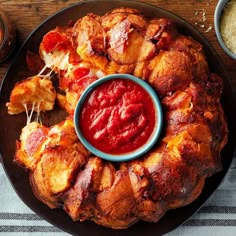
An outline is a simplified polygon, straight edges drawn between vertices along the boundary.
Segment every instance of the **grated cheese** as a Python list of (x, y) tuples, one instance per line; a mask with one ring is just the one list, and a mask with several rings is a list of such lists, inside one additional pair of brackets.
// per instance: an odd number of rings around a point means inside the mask
[(223, 14), (221, 18), (220, 27), (222, 38), (227, 47), (234, 53), (236, 54), (236, 0), (232, 0), (228, 2), (224, 10)]
[[(194, 24), (198, 27), (202, 29), (202, 30), (205, 29), (204, 31), (207, 33), (211, 31), (212, 29), (212, 25), (208, 22), (207, 15), (207, 10), (203, 8), (199, 9), (194, 9), (194, 17), (191, 19), (194, 20)], [(210, 4), (210, 2), (207, 3)]]

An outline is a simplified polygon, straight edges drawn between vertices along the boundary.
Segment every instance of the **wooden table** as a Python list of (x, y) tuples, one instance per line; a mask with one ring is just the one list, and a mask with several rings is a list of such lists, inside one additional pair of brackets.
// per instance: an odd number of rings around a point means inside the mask
[[(197, 27), (213, 46), (224, 62), (232, 81), (233, 86), (236, 92), (236, 61), (227, 56), (221, 48), (217, 40), (214, 29), (214, 11), (218, 0), (181, 0), (177, 1), (173, 0), (142, 0), (145, 2), (155, 5), (173, 12), (182, 17)], [(49, 0), (45, 1), (37, 0), (23, 0), (19, 1), (13, 0), (0, 0), (0, 9), (6, 12), (17, 28), (17, 39), (18, 45), (22, 44), (29, 34), (38, 24), (57, 11), (74, 3), (78, 2), (78, 0)], [(9, 59), (0, 65), (0, 81), (1, 81), (14, 55)]]
[[(226, 68), (228, 71), (231, 78), (234, 90), (236, 93), (236, 61), (227, 56), (221, 48), (217, 40), (214, 29), (214, 13), (216, 5), (218, 1), (216, 0), (178, 0), (180, 1), (172, 0), (143, 0), (141, 1), (155, 5), (173, 12), (190, 22), (191, 24), (196, 26), (208, 40), (216, 50), (224, 63)], [(18, 48), (25, 41), (30, 32), (49, 16), (61, 9), (79, 1), (80, 0), (49, 0), (45, 1), (39, 0), (0, 0), (0, 9), (6, 12), (17, 28), (17, 42)], [(0, 84), (14, 56), (14, 53), (9, 59), (0, 65)], [(231, 174), (233, 180), (235, 179), (235, 175)], [(230, 196), (233, 196), (234, 192), (232, 190)], [(233, 170), (232, 173), (236, 173)]]

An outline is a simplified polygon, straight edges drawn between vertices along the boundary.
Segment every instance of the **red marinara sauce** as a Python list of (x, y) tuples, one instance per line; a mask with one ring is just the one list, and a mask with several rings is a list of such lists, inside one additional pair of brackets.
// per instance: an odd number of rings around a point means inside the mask
[(152, 99), (146, 90), (136, 83), (130, 80), (122, 79), (114, 79), (101, 84), (92, 91), (85, 100), (82, 106), (79, 119), (81, 130), (84, 136), (94, 147), (103, 152), (111, 154), (122, 154), (131, 152), (139, 148), (148, 141), (152, 134), (157, 120), (155, 109)]

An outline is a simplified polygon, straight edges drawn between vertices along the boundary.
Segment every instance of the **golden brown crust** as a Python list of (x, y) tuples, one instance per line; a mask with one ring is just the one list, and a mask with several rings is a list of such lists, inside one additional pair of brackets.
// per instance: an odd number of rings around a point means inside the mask
[(64, 192), (71, 187), (78, 171), (79, 171), (86, 162), (88, 154), (87, 150), (84, 148), (77, 138), (74, 130), (73, 121), (69, 119), (59, 124), (54, 126), (50, 129), (46, 138), (40, 143), (40, 148), (36, 150), (36, 157), (40, 157), (37, 165), (35, 169), (31, 172), (30, 179), (32, 187), (37, 198), (52, 208), (56, 207), (58, 200), (57, 195)]
[(10, 101), (6, 104), (8, 108), (8, 113), (12, 115), (31, 110), (38, 111), (44, 111), (42, 112), (53, 110), (55, 102), (56, 94), (55, 88), (50, 80), (46, 78), (42, 78), (41, 76), (34, 76), (34, 77), (26, 79), (17, 83), (14, 87), (11, 93), (10, 97)]
[[(201, 44), (190, 37), (179, 34), (173, 22), (168, 19), (156, 19), (148, 20), (135, 9), (123, 8), (117, 8), (101, 17), (91, 13), (78, 20), (74, 26), (67, 31), (66, 35), (72, 37), (73, 44), (70, 48), (70, 54), (79, 53), (79, 65), (88, 65), (94, 70), (105, 74), (118, 73), (128, 73), (133, 74), (145, 80), (153, 86), (161, 100), (164, 113), (164, 126), (162, 136), (154, 148), (144, 156), (136, 160), (124, 163), (113, 163), (105, 161), (88, 153), (79, 142), (75, 133), (72, 120), (69, 119), (62, 123), (49, 128), (37, 125), (27, 135), (23, 135), (30, 127), (23, 128), (21, 141), (18, 145), (15, 161), (29, 169), (32, 188), (37, 198), (52, 208), (61, 207), (69, 214), (72, 219), (81, 221), (89, 219), (101, 225), (117, 229), (126, 228), (140, 220), (156, 222), (164, 215), (167, 210), (183, 206), (192, 202), (199, 196), (204, 186), (205, 179), (221, 169), (220, 153), (226, 142), (228, 133), (226, 121), (220, 101), (223, 85), (220, 77), (210, 72)], [(72, 114), (74, 105), (85, 87), (74, 90), (74, 81), (66, 76), (68, 71), (62, 71), (58, 76), (66, 95), (58, 95), (61, 104)], [(33, 154), (25, 151), (26, 138), (39, 129), (45, 131), (40, 142), (36, 142)], [(42, 58), (45, 54), (43, 41), (40, 47)], [(73, 84), (70, 88), (63, 86), (69, 82)]]
[(18, 140), (16, 143), (16, 151), (14, 161), (19, 164), (25, 168), (30, 170), (34, 170), (36, 168), (37, 164), (41, 157), (37, 152), (40, 149), (43, 142), (46, 138), (48, 134), (49, 130), (48, 128), (42, 125), (41, 125), (37, 122), (31, 122), (31, 123), (24, 127), (22, 130), (20, 138), (20, 143)]

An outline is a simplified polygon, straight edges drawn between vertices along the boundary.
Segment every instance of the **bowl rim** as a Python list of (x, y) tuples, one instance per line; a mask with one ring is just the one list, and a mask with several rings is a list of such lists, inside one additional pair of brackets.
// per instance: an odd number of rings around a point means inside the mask
[(223, 11), (226, 5), (229, 1), (230, 0), (219, 0), (217, 4), (215, 9), (214, 16), (214, 26), (216, 34), (218, 41), (222, 48), (229, 56), (235, 60), (236, 60), (236, 54), (233, 53), (225, 44), (220, 31), (220, 22)]
[[(101, 77), (97, 80), (91, 84), (84, 90), (77, 103), (75, 108), (74, 117), (73, 122), (74, 120), (74, 125), (76, 133), (79, 139), (84, 146), (92, 153), (101, 158), (109, 161), (118, 162), (128, 161), (139, 157), (143, 155), (149, 151), (158, 141), (159, 137), (160, 137), (163, 125), (163, 117), (162, 106), (156, 91), (149, 84), (143, 80), (133, 75), (129, 74), (112, 74)], [(90, 93), (100, 85), (108, 81), (115, 80), (120, 79), (129, 80), (134, 82), (142, 87), (150, 96), (153, 102), (154, 107), (156, 112), (157, 121), (153, 131), (147, 142), (145, 144), (131, 152), (126, 153), (122, 154), (112, 154), (106, 153), (98, 149), (91, 144), (84, 136), (80, 128), (79, 123), (79, 119), (82, 105)]]

